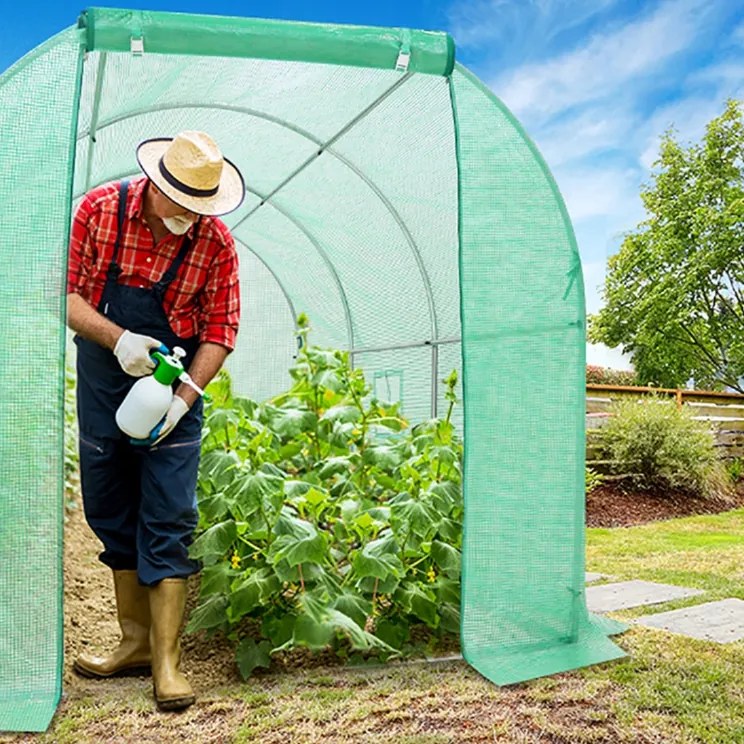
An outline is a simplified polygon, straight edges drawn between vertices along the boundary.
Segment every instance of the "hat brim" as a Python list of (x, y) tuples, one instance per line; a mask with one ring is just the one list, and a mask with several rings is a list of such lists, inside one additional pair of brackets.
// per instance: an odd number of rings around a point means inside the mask
[(159, 165), (160, 161), (173, 138), (156, 138), (147, 140), (139, 144), (136, 155), (140, 167), (147, 177), (157, 186), (159, 190), (175, 203), (190, 211), (201, 215), (218, 216), (230, 213), (241, 205), (245, 197), (245, 186), (242, 175), (236, 166), (225, 158), (220, 182), (217, 193), (209, 197), (194, 197), (183, 192), (166, 181), (160, 171)]

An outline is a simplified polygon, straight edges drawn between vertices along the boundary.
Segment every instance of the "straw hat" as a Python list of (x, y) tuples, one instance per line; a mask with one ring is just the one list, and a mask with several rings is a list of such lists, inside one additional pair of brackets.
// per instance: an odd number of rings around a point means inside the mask
[(225, 158), (212, 138), (204, 132), (184, 131), (172, 138), (156, 138), (143, 141), (137, 148), (137, 159), (142, 170), (155, 185), (172, 201), (192, 212), (204, 215), (223, 215), (237, 209), (245, 197), (245, 188), (243, 178), (236, 166)]

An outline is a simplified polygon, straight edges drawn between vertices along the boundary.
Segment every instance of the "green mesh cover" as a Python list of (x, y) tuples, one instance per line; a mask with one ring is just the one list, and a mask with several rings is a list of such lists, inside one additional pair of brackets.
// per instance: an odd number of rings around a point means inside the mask
[(0, 193), (0, 337), (4, 349), (0, 357), (0, 461), (3, 473), (0, 483), (0, 730), (44, 731), (51, 719), (61, 694), (62, 650), (62, 544), (64, 461), (63, 446), (64, 281), (69, 220), (71, 180), (81, 54), (76, 32), (66, 31), (46, 43), (0, 77), (0, 131), (2, 135)]
[[(587, 614), (584, 597), (583, 429), (584, 301), (579, 258), (562, 201), (539, 155), (509, 113), (468, 71), (454, 63), (452, 40), (444, 33), (96, 9), (0, 77), (3, 178), (0, 182), (0, 328), (7, 352), (2, 356), (0, 442), (5, 473), (0, 510), (0, 730), (43, 730), (59, 698), (62, 661), (62, 390), (64, 355), (64, 274), (70, 210), (89, 187), (138, 173), (134, 152), (138, 141), (187, 129), (208, 130), (247, 177), (248, 195), (243, 207), (226, 218), (238, 243), (244, 313), (237, 348), (227, 362), (238, 392), (262, 399), (286, 388), (295, 351), (295, 321), (301, 311), (312, 319), (311, 343), (349, 350), (380, 397), (399, 401), (413, 422), (445, 411), (443, 379), (453, 368), (462, 371), (464, 400), (455, 420), (465, 437), (465, 529), (463, 555), (462, 643), (467, 661), (500, 685), (617, 657), (622, 652), (606, 639), (619, 626)], [(46, 375), (28, 378), (29, 361)]]

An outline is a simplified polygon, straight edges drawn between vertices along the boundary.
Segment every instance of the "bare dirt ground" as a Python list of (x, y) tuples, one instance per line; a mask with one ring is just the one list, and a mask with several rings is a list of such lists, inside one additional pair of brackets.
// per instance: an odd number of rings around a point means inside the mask
[(680, 490), (639, 491), (619, 482), (606, 483), (593, 490), (587, 497), (586, 514), (587, 527), (624, 527), (644, 524), (650, 522), (703, 514), (714, 514), (744, 506), (744, 482), (740, 481), (734, 493), (728, 498), (706, 499), (692, 496)]

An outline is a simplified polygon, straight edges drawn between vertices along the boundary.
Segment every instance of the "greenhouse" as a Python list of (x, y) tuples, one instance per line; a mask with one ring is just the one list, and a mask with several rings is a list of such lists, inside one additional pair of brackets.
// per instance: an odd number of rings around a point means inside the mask
[(463, 658), (499, 686), (616, 658), (623, 653), (607, 636), (620, 628), (587, 612), (584, 590), (584, 400), (585, 308), (580, 260), (566, 208), (545, 163), (515, 118), (482, 82), (455, 60), (454, 41), (445, 33), (93, 8), (0, 76), (0, 129), (3, 135), (0, 227), (0, 326), (6, 347), (2, 363), (0, 542), (0, 730), (45, 730), (60, 698), (63, 660), (63, 401), (65, 357), (65, 272), (71, 211), (87, 189), (139, 173), (134, 152), (139, 141), (191, 129), (208, 131), (245, 176), (248, 198), (226, 221), (239, 247), (243, 304), (241, 333), (227, 364), (237, 390), (260, 400), (284, 389), (296, 350), (298, 315), (311, 317), (313, 344), (347, 350), (382, 399), (400, 401), (406, 418), (417, 422), (443, 413), (444, 378), (453, 368), (461, 372), (463, 403), (457, 423), (465, 443), (461, 639)]

